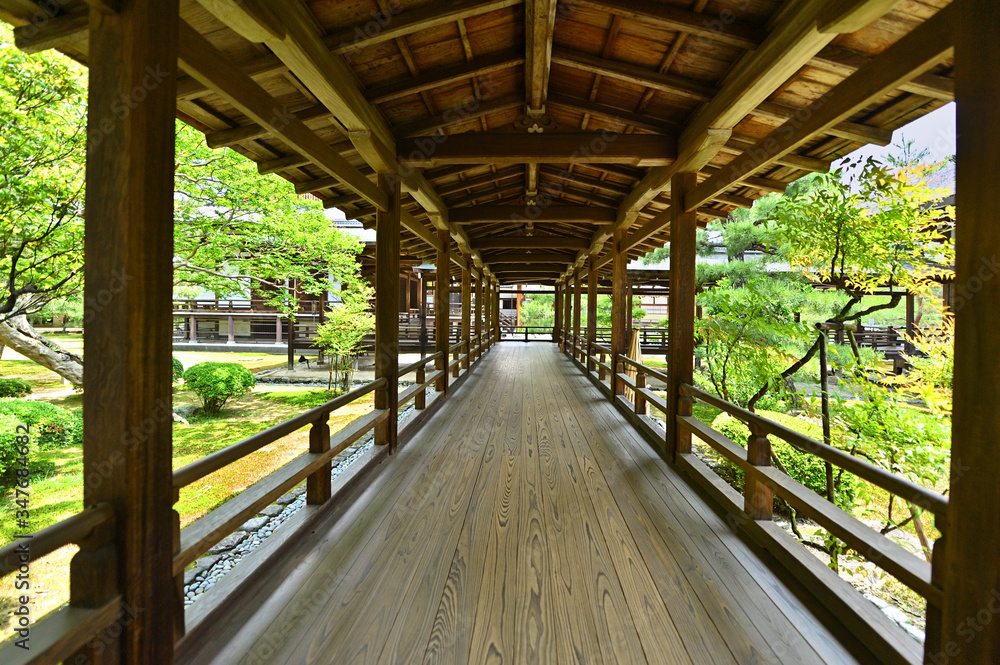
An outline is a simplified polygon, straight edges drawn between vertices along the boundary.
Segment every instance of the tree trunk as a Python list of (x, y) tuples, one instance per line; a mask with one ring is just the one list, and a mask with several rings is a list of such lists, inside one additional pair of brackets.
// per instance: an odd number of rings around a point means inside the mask
[(74, 385), (78, 386), (82, 385), (83, 375), (83, 359), (61, 348), (38, 333), (22, 315), (0, 322), (0, 347), (5, 346), (56, 373)]

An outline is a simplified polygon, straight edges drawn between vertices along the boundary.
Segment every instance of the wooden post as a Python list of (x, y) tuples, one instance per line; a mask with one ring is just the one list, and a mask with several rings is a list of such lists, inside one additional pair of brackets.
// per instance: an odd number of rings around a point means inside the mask
[[(745, 478), (744, 489), (745, 511), (753, 520), (771, 521), (773, 514), (773, 491), (766, 485), (756, 480), (752, 473), (746, 473)], [(771, 465), (771, 446), (765, 432), (755, 425), (751, 425), (751, 434), (748, 441), (747, 458), (751, 465), (762, 467), (767, 467)]]
[(376, 210), (375, 339), (374, 375), (376, 380), (386, 378), (386, 386), (375, 391), (374, 408), (388, 410), (388, 417), (379, 424), (374, 433), (375, 445), (388, 445), (390, 452), (395, 450), (397, 439), (398, 395), (399, 280), (400, 260), (400, 178), (394, 173), (378, 173), (378, 186), (388, 197), (388, 210)]
[(494, 330), (497, 341), (499, 341), (501, 337), (501, 299), (499, 289), (499, 283), (494, 284), (494, 291), (493, 295), (494, 301)]
[(441, 392), (447, 392), (448, 386), (449, 343), (450, 295), (450, 250), (451, 238), (449, 232), (439, 228), (437, 232), (442, 249), (437, 252), (437, 259), (435, 285), (435, 337), (436, 351), (441, 352), (442, 356), (436, 362), (436, 369), (443, 371), (436, 382), (436, 391)]
[(287, 353), (287, 366), (290, 371), (294, 369), (295, 359), (295, 324), (292, 318), (288, 318), (287, 321), (286, 347)]
[(461, 315), (461, 339), (466, 343), (465, 352), (465, 359), (461, 362), (461, 367), (467, 369), (469, 366), (469, 356), (471, 352), (471, 270), (467, 260), (462, 270), (461, 305), (462, 310)]
[(635, 413), (638, 415), (647, 415), (647, 403), (644, 395), (638, 389), (646, 389), (646, 374), (641, 370), (637, 370), (635, 379), (636, 385), (636, 389), (634, 397), (634, 401)]
[(275, 340), (276, 344), (282, 344), (282, 323), (280, 315), (276, 316), (275, 323), (276, 323)]
[[(314, 505), (321, 505), (330, 499), (332, 490), (332, 460), (307, 477), (307, 504)], [(328, 414), (324, 414), (322, 418), (313, 423), (309, 435), (309, 451), (313, 454), (320, 454), (330, 450), (330, 428), (328, 424)]]
[(573, 297), (574, 301), (573, 308), (573, 334), (576, 339), (576, 343), (579, 344), (579, 339), (581, 332), (581, 316), (582, 294), (582, 282), (580, 268), (574, 274), (574, 293)]
[(696, 213), (684, 211), (683, 201), (685, 196), (697, 183), (697, 173), (686, 172), (673, 175), (670, 195), (675, 203), (671, 208), (670, 287), (668, 306), (669, 327), (668, 352), (668, 372), (666, 428), (666, 454), (671, 459), (690, 450), (690, 431), (676, 426), (677, 416), (690, 414), (690, 399), (681, 400), (680, 384), (693, 384), (694, 327), (695, 308)]
[(234, 318), (231, 314), (227, 318), (227, 344), (235, 344), (235, 331)]
[(483, 313), (483, 286), (484, 276), (481, 270), (475, 282), (475, 316), (474, 333), (478, 341), (477, 344), (478, 348), (475, 355), (475, 359), (478, 360), (482, 353), (482, 341), (483, 323), (482, 319)]
[(189, 341), (192, 343), (197, 343), (197, 317), (193, 314), (189, 316)]
[(1000, 460), (996, 444), (1000, 423), (1000, 337), (995, 323), (1000, 319), (1000, 211), (996, 204), (996, 189), (1000, 179), (1000, 100), (1000, 44), (995, 31), (1000, 22), (1000, 5), (990, 0), (962, 0), (955, 41), (957, 121), (957, 173), (956, 196), (962, 221), (956, 232), (954, 380), (951, 457), (951, 478), (947, 525), (938, 525), (945, 534), (944, 561), (939, 570), (938, 560), (943, 547), (940, 539), (935, 548), (935, 576), (944, 589), (943, 617), (929, 605), (926, 662), (948, 660), (951, 665), (991, 665), (1000, 662), (1000, 485)]
[(612, 265), (612, 333), (611, 357), (612, 361), (611, 389), (612, 399), (623, 392), (622, 386), (618, 380), (615, 364), (619, 355), (623, 356), (627, 355), (628, 347), (627, 324), (627, 277), (626, 273), (627, 259), (627, 253), (621, 250), (626, 236), (626, 231), (620, 230), (614, 233), (612, 249), (613, 254)]
[(563, 326), (564, 352), (569, 353), (571, 349), (572, 323), (572, 299), (571, 282), (567, 279), (564, 285), (565, 294), (563, 300), (564, 311), (563, 314)]
[(563, 307), (562, 303), (563, 297), (563, 288), (560, 284), (556, 284), (554, 294), (554, 314), (553, 337), (553, 342), (560, 343), (562, 332), (562, 323)]
[[(426, 404), (426, 389), (422, 389), (414, 397), (416, 410), (421, 410), (425, 408)], [(426, 380), (426, 365), (421, 365), (416, 372), (416, 384), (423, 384)]]
[(905, 299), (905, 318), (906, 316), (905, 328), (907, 337), (904, 343), (904, 353), (908, 355), (912, 355), (914, 351), (914, 347), (910, 340), (912, 339), (916, 332), (915, 319), (915, 295), (911, 292), (907, 292)]
[[(596, 268), (596, 263), (597, 255), (593, 254), (589, 257), (587, 300), (588, 304), (587, 317), (587, 338), (589, 343), (596, 343), (597, 316), (598, 282), (598, 272)], [(588, 343), (587, 352), (587, 367), (588, 371), (593, 371), (594, 367), (594, 363), (590, 358), (590, 349)]]
[[(175, 636), (183, 632), (183, 597), (172, 571), (175, 548), (172, 473), (171, 314), (175, 121), (178, 44), (178, 0), (123, 0), (112, 15), (92, 8), (89, 21), (89, 77), (86, 175), (87, 231), (85, 236), (84, 303), (96, 308), (86, 327), (87, 369), (84, 379), (83, 505), (109, 502), (116, 514), (109, 545), (92, 549), (88, 544), (72, 559), (70, 605), (76, 607), (99, 608), (120, 594), (125, 620), (116, 623), (115, 640), (94, 640), (64, 662), (160, 665), (172, 663)], [(123, 114), (113, 112), (123, 99), (137, 100), (137, 90), (143, 98)]]

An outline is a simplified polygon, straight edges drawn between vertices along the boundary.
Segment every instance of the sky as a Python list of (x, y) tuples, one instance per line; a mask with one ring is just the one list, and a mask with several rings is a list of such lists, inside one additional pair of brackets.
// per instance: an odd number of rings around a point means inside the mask
[(932, 163), (941, 161), (956, 153), (955, 103), (950, 103), (937, 110), (913, 122), (894, 132), (892, 142), (889, 146), (883, 147), (872, 145), (866, 146), (851, 154), (852, 158), (869, 157), (883, 158), (887, 155), (898, 154), (898, 149), (892, 146), (899, 144), (903, 138), (914, 141), (914, 148), (918, 152), (925, 147), (929, 152), (928, 160)]

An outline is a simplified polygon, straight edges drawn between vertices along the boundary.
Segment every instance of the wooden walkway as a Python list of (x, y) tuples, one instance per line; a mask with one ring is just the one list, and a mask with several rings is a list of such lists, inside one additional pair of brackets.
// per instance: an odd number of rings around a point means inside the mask
[(212, 641), (190, 663), (450, 664), (613, 663), (688, 664), (780, 663), (840, 665), (875, 662), (790, 581), (778, 576), (682, 478), (658, 458), (593, 386), (551, 345), (510, 343), (496, 347), (419, 433), (377, 472), (354, 504), (319, 520), (312, 535), (290, 548), (284, 571), (272, 571), (229, 616)]

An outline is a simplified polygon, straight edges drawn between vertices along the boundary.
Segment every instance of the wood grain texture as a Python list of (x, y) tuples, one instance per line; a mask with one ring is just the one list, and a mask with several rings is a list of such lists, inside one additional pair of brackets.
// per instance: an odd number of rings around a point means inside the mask
[(248, 591), (255, 599), (237, 605), (237, 635), (211, 657), (193, 653), (185, 663), (422, 663), (426, 665), (540, 663), (609, 665), (613, 663), (716, 664), (771, 663), (845, 665), (872, 661), (851, 635), (805, 597), (801, 587), (774, 572), (679, 474), (659, 458), (578, 368), (552, 345), (501, 344), (476, 367), (427, 423), (375, 472), (355, 502), (317, 520), (313, 534), (290, 546), (285, 578)]

